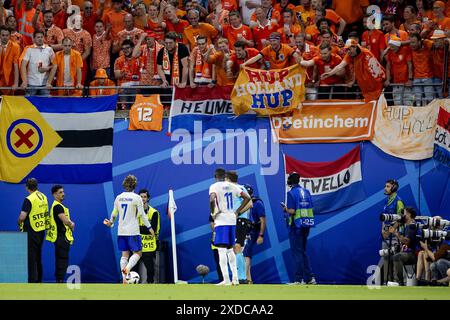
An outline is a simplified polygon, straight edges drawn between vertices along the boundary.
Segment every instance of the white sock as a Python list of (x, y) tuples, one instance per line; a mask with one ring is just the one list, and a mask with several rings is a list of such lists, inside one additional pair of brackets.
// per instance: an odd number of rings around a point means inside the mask
[(128, 262), (128, 258), (126, 257), (121, 257), (120, 262), (120, 266), (121, 270), (127, 266)]
[(127, 270), (130, 271), (131, 271), (132, 268), (136, 265), (140, 258), (140, 256), (136, 253), (132, 255), (129, 260), (128, 264), (126, 266)]
[(237, 269), (236, 256), (233, 250), (234, 249), (228, 249), (227, 252), (228, 262), (229, 262), (232, 273), (232, 279), (233, 281), (237, 281), (238, 279), (238, 273)]
[(221, 271), (225, 282), (230, 282), (228, 269), (227, 256), (227, 249), (225, 248), (218, 248), (219, 258), (219, 262)]

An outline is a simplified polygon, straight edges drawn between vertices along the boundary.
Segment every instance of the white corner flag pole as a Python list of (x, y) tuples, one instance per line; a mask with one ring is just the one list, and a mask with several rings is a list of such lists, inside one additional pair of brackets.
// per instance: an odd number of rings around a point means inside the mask
[(177, 207), (174, 199), (173, 190), (169, 188), (169, 196), (168, 209), (170, 217), (171, 223), (171, 232), (172, 244), (173, 266), (174, 282), (175, 284), (186, 283), (185, 281), (182, 281), (178, 279), (177, 257), (176, 246), (176, 241), (175, 220), (175, 213), (177, 209)]

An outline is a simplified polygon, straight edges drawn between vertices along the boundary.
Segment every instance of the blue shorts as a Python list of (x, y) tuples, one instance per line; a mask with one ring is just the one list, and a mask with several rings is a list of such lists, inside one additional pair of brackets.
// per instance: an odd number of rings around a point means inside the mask
[(118, 236), (118, 249), (121, 251), (130, 251), (134, 252), (141, 251), (142, 249), (142, 242), (141, 237), (140, 235), (136, 235), (134, 236)]
[(234, 246), (236, 238), (236, 226), (234, 225), (226, 225), (224, 226), (219, 226), (215, 227), (215, 234), (214, 245), (217, 246), (221, 245), (224, 246), (230, 247)]
[(244, 257), (247, 257), (252, 258), (254, 249), (257, 245), (257, 243), (256, 242), (259, 235), (259, 231), (255, 232), (256, 231), (253, 231), (249, 233), (249, 238), (246, 244), (245, 245), (243, 252)]

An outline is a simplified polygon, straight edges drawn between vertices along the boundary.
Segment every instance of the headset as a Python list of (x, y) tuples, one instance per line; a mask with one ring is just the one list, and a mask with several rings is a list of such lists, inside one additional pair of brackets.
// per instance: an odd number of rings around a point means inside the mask
[(290, 173), (287, 179), (287, 185), (291, 186), (292, 185), (295, 183), (293, 181), (296, 176), (298, 180), (300, 177), (300, 176), (297, 172), (293, 172), (291, 173)]
[(391, 179), (386, 182), (389, 183), (392, 185), (391, 192), (392, 193), (394, 193), (398, 191), (399, 185), (398, 181), (394, 179)]

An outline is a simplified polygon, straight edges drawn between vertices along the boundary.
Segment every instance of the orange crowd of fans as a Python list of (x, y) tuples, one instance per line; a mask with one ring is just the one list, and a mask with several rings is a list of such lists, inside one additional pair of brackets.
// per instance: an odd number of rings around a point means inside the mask
[[(135, 0), (128, 1), (109, 0), (0, 0), (0, 85), (4, 94), (55, 95), (79, 96), (83, 94), (100, 95), (116, 93), (115, 86), (119, 86), (122, 92), (139, 92), (132, 86), (170, 87), (224, 86), (233, 84), (242, 66), (269, 69), (283, 68), (299, 62), (307, 69), (307, 99), (355, 97), (354, 93), (344, 95), (356, 83), (360, 86), (365, 81), (366, 65), (360, 65), (358, 57), (375, 58), (379, 65), (375, 69), (383, 69), (381, 83), (395, 104), (423, 106), (442, 94), (442, 83), (450, 65), (445, 69), (448, 41), (450, 34), (450, 1), (408, 0), (217, 0)], [(122, 102), (129, 103), (130, 97), (125, 97)], [(106, 87), (102, 89), (88, 89), (97, 86)]]

